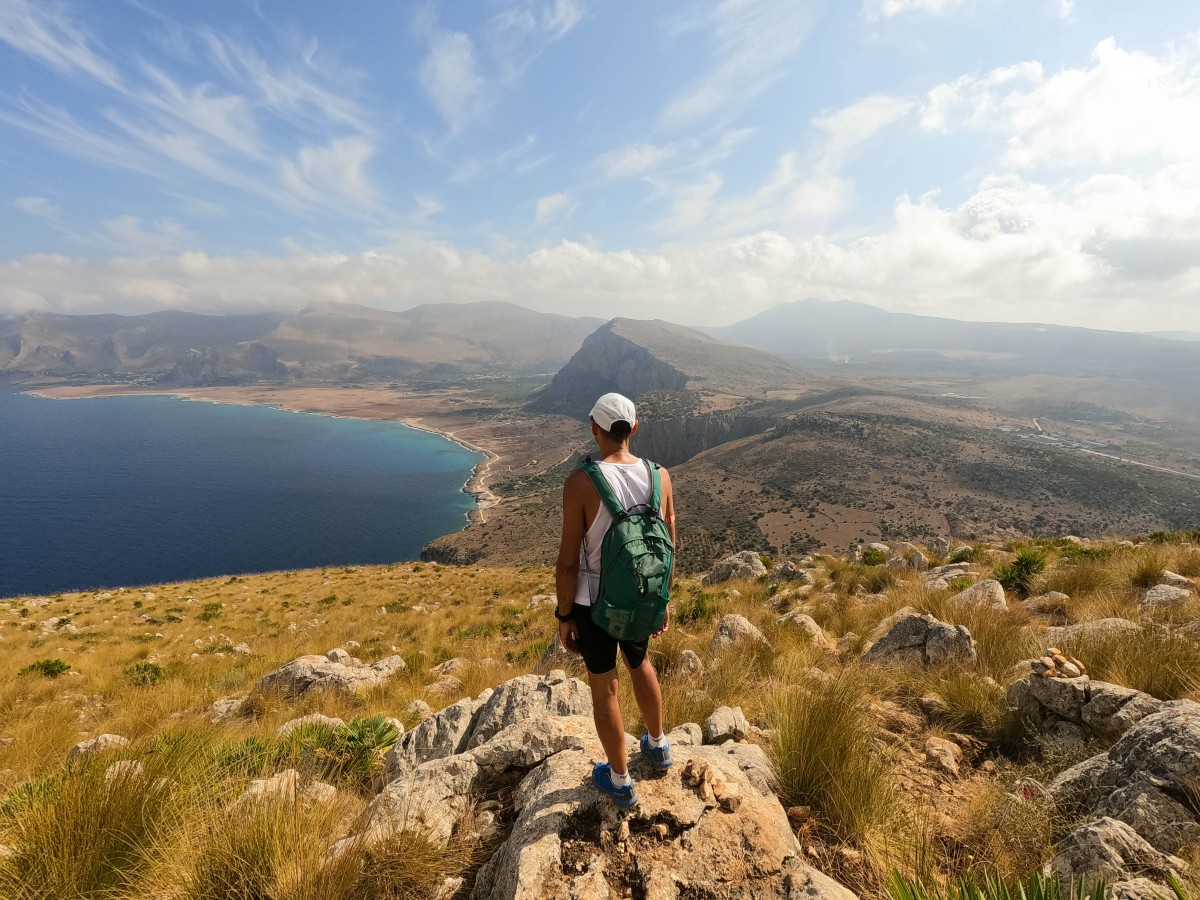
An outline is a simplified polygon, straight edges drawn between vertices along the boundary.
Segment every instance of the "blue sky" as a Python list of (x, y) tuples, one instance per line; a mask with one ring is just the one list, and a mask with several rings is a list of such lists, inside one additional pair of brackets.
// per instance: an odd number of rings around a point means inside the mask
[(1042, 321), (1125, 329), (1200, 329), (1200, 7), (1160, 0), (1149, 15), (1136, 3), (1077, 0), (743, 0), (651, 4), (612, 0), (482, 0), (450, 3), (204, 2), (0, 0), (0, 311), (136, 312), (171, 306), (209, 312), (298, 308), (328, 300), (399, 309), (423, 302), (499, 299), (566, 314), (627, 315), (700, 324), (728, 323), (785, 300), (849, 298), (897, 310), (975, 319)]

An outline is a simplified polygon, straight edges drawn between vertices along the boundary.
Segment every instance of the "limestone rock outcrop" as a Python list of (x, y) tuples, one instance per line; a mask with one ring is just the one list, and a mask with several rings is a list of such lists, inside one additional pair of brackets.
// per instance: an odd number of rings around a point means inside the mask
[(877, 664), (896, 662), (937, 665), (952, 663), (972, 666), (977, 660), (975, 642), (966, 626), (946, 624), (929, 615), (923, 615), (912, 611), (895, 621), (889, 630), (870, 645), (862, 657), (864, 663)]
[(351, 695), (381, 684), (406, 667), (400, 656), (389, 657), (369, 665), (360, 662), (341, 649), (334, 649), (323, 655), (311, 655), (300, 657), (263, 676), (252, 689), (252, 695), (276, 694), (284, 699), (294, 699), (316, 690), (326, 690)]
[(743, 551), (717, 562), (703, 580), (703, 585), (712, 585), (732, 580), (749, 580), (767, 575), (767, 569), (757, 553), (750, 551)]

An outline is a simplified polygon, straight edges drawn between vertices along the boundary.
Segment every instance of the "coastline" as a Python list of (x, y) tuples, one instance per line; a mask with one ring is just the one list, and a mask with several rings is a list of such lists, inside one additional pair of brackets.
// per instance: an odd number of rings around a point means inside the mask
[(492, 449), (470, 440), (448, 428), (431, 424), (423, 417), (390, 413), (380, 406), (377, 415), (361, 414), (371, 410), (336, 411), (317, 405), (291, 402), (285, 397), (270, 402), (232, 393), (238, 388), (230, 388), (231, 396), (216, 395), (211, 389), (197, 388), (151, 389), (130, 388), (120, 385), (95, 385), (91, 386), (53, 386), (28, 389), (21, 392), (31, 396), (52, 400), (95, 399), (117, 396), (163, 396), (188, 401), (274, 408), (290, 412), (364, 421), (392, 421), (412, 429), (438, 435), (472, 452), (484, 454), (484, 458), (475, 464), (461, 490), (475, 497), (476, 506), (467, 513), (468, 525), (487, 522), (487, 510), (499, 504), (501, 499), (490, 488), (493, 466), (503, 457)]

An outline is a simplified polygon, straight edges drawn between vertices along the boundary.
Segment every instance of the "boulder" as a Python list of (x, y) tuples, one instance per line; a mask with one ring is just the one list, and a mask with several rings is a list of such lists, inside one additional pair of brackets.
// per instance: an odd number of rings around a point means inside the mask
[(927, 579), (931, 579), (940, 578), (948, 580), (968, 575), (970, 575), (970, 563), (963, 562), (961, 563), (954, 563), (931, 568), (925, 573)]
[(767, 640), (760, 630), (741, 615), (729, 614), (722, 617), (712, 640), (710, 651), (710, 656), (715, 657), (724, 651), (738, 644), (746, 643), (751, 644), (767, 644)]
[(981, 607), (1001, 611), (1007, 611), (1007, 604), (1004, 589), (998, 581), (987, 579), (969, 587), (950, 598), (950, 602), (967, 606)]
[(478, 710), (465, 746), (469, 749), (482, 745), (505, 728), (520, 721), (543, 715), (562, 716), (592, 716), (591, 689), (579, 679), (567, 677), (563, 670), (555, 670), (544, 676), (524, 675), (501, 684)]
[(1192, 592), (1184, 588), (1165, 584), (1159, 584), (1149, 589), (1141, 600), (1141, 608), (1146, 609), (1166, 608), (1170, 609), (1187, 603), (1193, 596)]
[(568, 651), (561, 641), (560, 633), (556, 629), (551, 643), (544, 652), (536, 667), (537, 673), (545, 673), (581, 662), (581, 658), (578, 654)]
[(703, 579), (703, 585), (711, 585), (726, 582), (732, 580), (751, 580), (767, 575), (767, 569), (757, 553), (750, 551), (743, 551), (719, 561)]
[(730, 740), (737, 741), (744, 741), (750, 733), (750, 727), (749, 723), (740, 707), (721, 707), (716, 710), (706, 720), (703, 727), (704, 744), (720, 744)]
[(926, 740), (925, 749), (926, 762), (933, 768), (952, 778), (956, 779), (960, 777), (960, 764), (963, 759), (963, 751), (955, 742), (932, 736)]
[(1133, 633), (1139, 631), (1141, 626), (1134, 622), (1120, 618), (1107, 618), (1087, 621), (1068, 626), (1047, 628), (1043, 636), (1048, 646), (1053, 645), (1058, 646), (1087, 641), (1098, 638), (1106, 639), (1124, 633)]
[(106, 768), (104, 776), (106, 783), (125, 781), (135, 781), (141, 779), (145, 774), (145, 765), (139, 761), (126, 759), (115, 762)]
[(944, 558), (950, 553), (950, 544), (948, 539), (940, 535), (934, 537), (927, 541), (927, 548), (933, 556)]
[(770, 574), (769, 581), (774, 582), (787, 582), (800, 585), (813, 585), (813, 580), (810, 574), (791, 561), (786, 561), (774, 567)]
[(1200, 588), (1197, 584), (1195, 580), (1168, 570), (1164, 570), (1160, 577), (1159, 584), (1179, 588), (1194, 593), (1200, 592)]
[(224, 698), (213, 702), (209, 712), (209, 720), (212, 725), (223, 724), (238, 718), (242, 714), (243, 701), (236, 698)]
[[(406, 667), (400, 656), (389, 657), (369, 665), (359, 663), (343, 650), (337, 650), (323, 656), (315, 655), (303, 656), (264, 676), (255, 684), (251, 695), (273, 694), (289, 701), (315, 690), (326, 690), (351, 696), (360, 691), (380, 685)], [(331, 659), (329, 655), (336, 655), (337, 659)]]
[(427, 686), (425, 690), (426, 695), (432, 699), (443, 700), (451, 698), (461, 697), (465, 689), (462, 680), (452, 675), (444, 675), (435, 682)]
[(296, 731), (307, 728), (323, 726), (330, 729), (340, 728), (346, 723), (340, 718), (326, 716), (319, 713), (315, 713), (290, 720), (279, 727), (276, 733), (276, 738), (284, 738)]
[(476, 698), (465, 698), (425, 718), (392, 745), (384, 758), (385, 780), (389, 781), (402, 777), (429, 760), (447, 757), (464, 751), (476, 713), (483, 705), (483, 700)]
[(929, 559), (918, 549), (906, 557), (907, 566), (915, 571), (924, 572), (928, 571), (930, 567)]
[(430, 668), (428, 673), (438, 678), (448, 676), (457, 676), (467, 669), (469, 665), (469, 661), (464, 658), (452, 658)]
[[(1049, 789), (1059, 809), (1065, 814), (1074, 816), (1117, 815), (1126, 820), (1151, 815), (1171, 817), (1179, 814), (1179, 808), (1162, 802), (1150, 792), (1156, 792), (1172, 800), (1188, 797), (1196, 784), (1200, 784), (1200, 705), (1190, 701), (1161, 702), (1158, 710), (1136, 722), (1108, 751), (1085, 760), (1066, 770), (1051, 782)], [(1156, 825), (1143, 833), (1143, 838), (1158, 840), (1162, 828)], [(1164, 844), (1158, 849), (1170, 852), (1172, 844)], [(1196, 816), (1189, 811), (1187, 821), (1196, 822)]]
[(698, 655), (690, 649), (685, 649), (680, 653), (679, 671), (682, 676), (702, 676), (705, 670), (703, 663)]
[(1128, 825), (1108, 817), (1102, 817), (1078, 827), (1060, 843), (1052, 860), (1047, 867), (1047, 874), (1053, 874), (1070, 883), (1100, 879), (1110, 883), (1125, 880), (1134, 876), (1151, 876), (1165, 881), (1169, 877), (1177, 877), (1187, 866), (1179, 859), (1156, 850)]
[(296, 769), (289, 769), (267, 778), (253, 780), (246, 790), (234, 801), (233, 806), (238, 807), (253, 803), (297, 803), (305, 805), (317, 805), (331, 802), (336, 795), (336, 788), (323, 782), (305, 780)]
[[(760, 765), (761, 749), (748, 745), (726, 744), (721, 747), (679, 747), (674, 750), (675, 766), (660, 778), (650, 778), (633, 763), (640, 803), (627, 817), (617, 818), (610, 803), (586, 780), (592, 758), (586, 751), (566, 750), (551, 757), (522, 780), (513, 797), (519, 814), (507, 839), (481, 869), (472, 894), (473, 900), (574, 900), (628, 896), (704, 900), (749, 900), (753, 898), (807, 898), (811, 900), (853, 900), (853, 893), (805, 864), (785, 814), (774, 795), (746, 774)], [(686, 771), (695, 777), (685, 782)]]
[(1159, 711), (1164, 704), (1151, 696), (1129, 688), (1089, 679), (1086, 675), (1074, 678), (1031, 676), (1011, 683), (1008, 689), (1008, 706), (1030, 725), (1040, 728), (1056, 727), (1060, 719), (1078, 726), (1086, 735), (1105, 740), (1115, 740), (1128, 731), (1137, 723)]
[(102, 734), (94, 738), (76, 744), (69, 752), (67, 758), (67, 762), (92, 754), (105, 753), (128, 748), (131, 742), (123, 736), (112, 734)]
[(880, 664), (895, 662), (937, 665), (949, 664), (974, 665), (977, 658), (974, 640), (965, 626), (944, 624), (930, 615), (909, 614), (899, 620), (882, 636), (868, 647), (862, 657), (863, 663)]
[(415, 717), (419, 722), (433, 715), (433, 710), (427, 702), (421, 699), (417, 699), (410, 703), (403, 711), (402, 715)]
[(777, 620), (777, 624), (792, 626), (809, 635), (813, 647), (831, 652), (836, 650), (836, 646), (816, 621), (810, 616), (799, 610), (793, 610)]

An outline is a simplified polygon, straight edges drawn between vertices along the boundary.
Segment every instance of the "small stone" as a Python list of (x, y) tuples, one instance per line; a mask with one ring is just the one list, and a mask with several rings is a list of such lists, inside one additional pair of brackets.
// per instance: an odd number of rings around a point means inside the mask
[(720, 707), (711, 715), (706, 720), (703, 727), (705, 744), (719, 744), (729, 740), (741, 741), (746, 739), (749, 733), (750, 727), (749, 723), (740, 707)]
[(794, 806), (788, 808), (786, 812), (789, 821), (795, 829), (802, 826), (812, 819), (812, 809), (808, 806)]
[(130, 746), (130, 741), (123, 736), (112, 734), (102, 734), (94, 738), (82, 742), (74, 746), (68, 754), (67, 758), (68, 762), (78, 757), (94, 753), (102, 753), (126, 748)]
[(680, 655), (679, 671), (684, 676), (702, 676), (705, 670), (703, 663), (698, 655), (690, 649), (684, 649)]

